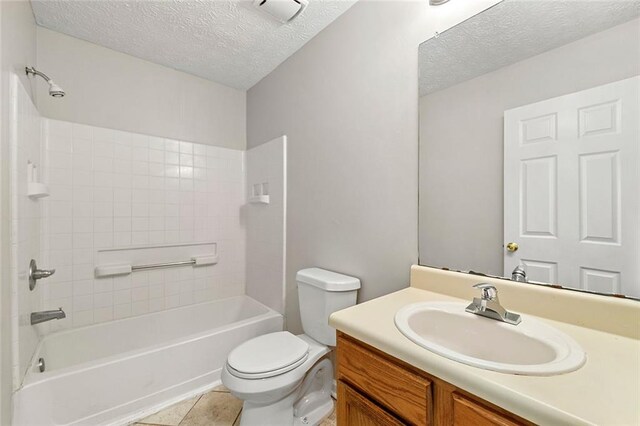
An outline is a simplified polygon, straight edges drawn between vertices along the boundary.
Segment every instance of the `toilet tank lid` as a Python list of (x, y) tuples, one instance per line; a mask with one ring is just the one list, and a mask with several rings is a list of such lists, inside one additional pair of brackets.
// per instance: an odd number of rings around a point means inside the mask
[(352, 291), (360, 288), (360, 280), (357, 278), (322, 269), (318, 268), (309, 268), (298, 271), (296, 278), (297, 282), (308, 284), (320, 288), (325, 291), (333, 292)]

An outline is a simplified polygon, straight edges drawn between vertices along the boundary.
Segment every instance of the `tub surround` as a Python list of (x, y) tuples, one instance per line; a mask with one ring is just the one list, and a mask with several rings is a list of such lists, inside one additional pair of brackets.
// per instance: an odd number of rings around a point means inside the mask
[[(202, 302), (245, 294), (245, 229), (241, 219), (241, 209), (245, 202), (244, 152), (235, 150), (44, 118), (44, 177), (51, 190), (51, 196), (42, 200), (42, 266), (56, 267), (56, 274), (49, 278), (43, 294), (44, 309), (64, 308), (68, 318), (45, 325), (51, 331), (80, 327)], [(99, 250), (172, 246), (178, 244), (195, 244), (215, 242), (220, 261), (216, 264), (194, 268), (190, 266), (136, 272), (129, 275), (95, 278), (94, 267), (100, 264)], [(159, 257), (147, 263), (159, 263), (163, 260), (158, 252)], [(178, 257), (166, 261), (184, 260)]]
[[(338, 330), (379, 350), (521, 417), (539, 424), (640, 424), (640, 411), (636, 402), (640, 399), (640, 387), (637, 382), (640, 372), (638, 361), (640, 355), (640, 302), (530, 285), (419, 266), (413, 266), (410, 287), (333, 314), (329, 323)], [(587, 363), (575, 372), (549, 377), (530, 377), (499, 373), (468, 366), (435, 354), (418, 346), (402, 335), (394, 325), (394, 316), (401, 307), (420, 301), (446, 301), (469, 302), (478, 292), (470, 286), (479, 282), (490, 282), (499, 290), (501, 303), (508, 309), (542, 321), (569, 335), (581, 345), (587, 354)]]

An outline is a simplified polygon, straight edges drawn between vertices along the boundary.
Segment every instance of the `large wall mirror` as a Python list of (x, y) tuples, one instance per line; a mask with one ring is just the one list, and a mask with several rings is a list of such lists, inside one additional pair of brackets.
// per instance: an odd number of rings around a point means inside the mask
[(420, 82), (420, 210), (419, 243), (420, 263), (429, 266), (481, 273), (535, 283), (548, 283), (574, 289), (640, 298), (640, 1), (538, 1), (505, 0), (419, 46)]

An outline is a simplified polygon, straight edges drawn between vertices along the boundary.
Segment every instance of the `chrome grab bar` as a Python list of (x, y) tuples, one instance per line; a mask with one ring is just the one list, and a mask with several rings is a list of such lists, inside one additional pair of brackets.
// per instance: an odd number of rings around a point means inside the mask
[(182, 261), (162, 263), (155, 264), (135, 265), (131, 266), (131, 271), (141, 270), (145, 270), (163, 268), (173, 267), (177, 266), (194, 265), (196, 264), (196, 258), (188, 261)]
[(195, 256), (189, 260), (151, 264), (134, 265), (128, 264), (115, 264), (99, 265), (95, 267), (95, 277), (101, 277), (129, 274), (136, 271), (183, 266), (198, 266), (213, 265), (218, 263), (218, 255), (198, 255), (200, 256)]

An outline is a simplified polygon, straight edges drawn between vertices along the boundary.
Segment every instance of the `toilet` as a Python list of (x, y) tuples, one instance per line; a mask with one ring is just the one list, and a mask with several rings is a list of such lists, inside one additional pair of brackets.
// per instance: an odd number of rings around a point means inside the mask
[(296, 276), (302, 324), (304, 334), (294, 335), (286, 331), (271, 333), (254, 338), (241, 344), (230, 353), (222, 372), (222, 381), (232, 394), (244, 401), (240, 426), (267, 425), (281, 426), (292, 425), (317, 425), (333, 411), (333, 401), (331, 397), (334, 376), (333, 367), (328, 355), (336, 343), (335, 330), (328, 325), (329, 316), (336, 311), (355, 305), (357, 292), (360, 287), (360, 279), (317, 268), (299, 270)]

